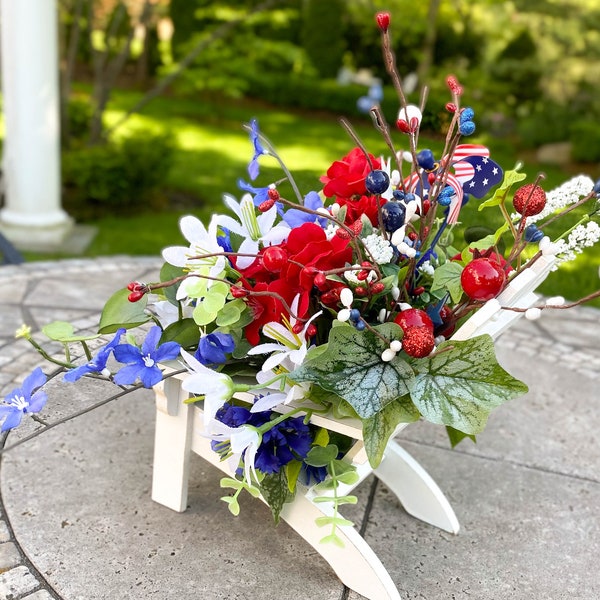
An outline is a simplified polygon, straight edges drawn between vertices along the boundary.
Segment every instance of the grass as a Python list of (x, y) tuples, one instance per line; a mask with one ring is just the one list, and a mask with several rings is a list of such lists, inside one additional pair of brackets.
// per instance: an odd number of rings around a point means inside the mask
[[(224, 191), (240, 197), (236, 182), (239, 177), (247, 178), (246, 166), (251, 154), (251, 147), (242, 125), (254, 117), (258, 118), (262, 131), (269, 137), (304, 192), (320, 188), (319, 178), (331, 163), (345, 154), (354, 144), (333, 115), (300, 113), (270, 107), (254, 102), (217, 101), (162, 97), (147, 105), (142, 114), (132, 116), (114, 135), (123, 135), (132, 130), (171, 132), (175, 137), (177, 148), (174, 165), (165, 184), (171, 198), (184, 197), (185, 203), (174, 201), (163, 212), (145, 212), (131, 217), (108, 216), (93, 222), (98, 228), (98, 234), (85, 255), (90, 256), (122, 254), (139, 255), (158, 255), (163, 247), (183, 242), (178, 227), (178, 220), (184, 214), (192, 213), (203, 219), (222, 209), (221, 196)], [(589, 293), (598, 287), (598, 253), (596, 249), (551, 276), (542, 291), (549, 295), (562, 294), (572, 299)], [(468, 141), (488, 144), (495, 160), (509, 169), (519, 160), (525, 162), (529, 183), (543, 166), (534, 163), (525, 151), (517, 153), (509, 141), (481, 138)], [(487, 226), (493, 230), (502, 223), (498, 209), (477, 210), (477, 201), (473, 200), (465, 206), (461, 215), (467, 224)], [(363, 120), (352, 125), (366, 147), (376, 156), (390, 154), (382, 138), (369, 121)], [(136, 92), (118, 91), (106, 112), (106, 125), (113, 125), (140, 97)], [(266, 157), (261, 160), (261, 175), (256, 184), (266, 184), (282, 177), (274, 159)], [(575, 173), (543, 164), (546, 175), (546, 189), (551, 189)], [(418, 146), (431, 148), (438, 157), (441, 152), (442, 140), (422, 138)], [(395, 142), (402, 143), (402, 139), (395, 134)], [(30, 259), (42, 258), (35, 255), (26, 255)]]

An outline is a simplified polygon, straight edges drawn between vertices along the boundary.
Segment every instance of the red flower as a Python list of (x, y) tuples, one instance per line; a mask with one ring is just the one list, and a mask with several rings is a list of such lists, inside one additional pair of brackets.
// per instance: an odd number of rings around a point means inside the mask
[[(251, 293), (245, 299), (252, 312), (253, 320), (250, 324), (245, 327), (245, 337), (251, 345), (257, 345), (260, 341), (260, 331), (265, 324), (273, 321), (277, 322), (281, 322), (283, 315), (289, 316), (289, 312), (285, 306), (281, 299), (289, 306), (294, 298), (289, 287), (284, 280), (279, 279), (271, 282), (271, 283), (259, 282), (253, 285), (243, 278), (240, 282), (244, 288)], [(252, 292), (259, 292), (259, 294), (253, 294)]]
[[(293, 295), (300, 294), (300, 301), (298, 307), (298, 314), (301, 318), (306, 315), (310, 302), (310, 295), (313, 289), (314, 277), (318, 271), (322, 272), (343, 267), (352, 261), (352, 250), (347, 241), (335, 236), (331, 240), (327, 240), (324, 230), (315, 223), (307, 223), (292, 230), (285, 245), (290, 259), (281, 272), (281, 279), (287, 283)], [(329, 282), (329, 289), (336, 286), (336, 282)]]
[(373, 156), (369, 154), (372, 164), (371, 168), (363, 151), (359, 148), (355, 148), (341, 160), (333, 163), (328, 170), (326, 176), (321, 177), (321, 181), (325, 184), (323, 191), (326, 197), (334, 197), (348, 198), (352, 196), (362, 196), (366, 194), (365, 179), (367, 174), (372, 170), (381, 168), (380, 161)]
[[(364, 195), (359, 198), (342, 198), (338, 197), (336, 200), (339, 205), (348, 207), (344, 223), (350, 225), (360, 218), (363, 214), (367, 216), (371, 222), (373, 226), (378, 226), (378, 217), (377, 196), (372, 196)], [(381, 205), (385, 204), (386, 200), (382, 198), (379, 200)]]

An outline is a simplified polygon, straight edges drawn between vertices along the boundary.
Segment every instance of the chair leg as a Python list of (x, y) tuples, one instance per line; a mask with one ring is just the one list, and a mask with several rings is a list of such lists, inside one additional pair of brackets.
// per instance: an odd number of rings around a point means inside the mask
[(447, 499), (436, 483), (420, 464), (405, 450), (392, 439), (387, 446), (383, 460), (374, 472), (377, 477), (395, 494), (407, 512), (416, 518), (454, 534), (458, 533), (460, 526), (457, 518)]
[(181, 382), (173, 379), (166, 379), (155, 388), (157, 410), (156, 411), (156, 421), (152, 493), (152, 499), (157, 502), (178, 512), (183, 512), (187, 505), (189, 468), (193, 420), (193, 406), (184, 404), (183, 400), (189, 395), (181, 389)]

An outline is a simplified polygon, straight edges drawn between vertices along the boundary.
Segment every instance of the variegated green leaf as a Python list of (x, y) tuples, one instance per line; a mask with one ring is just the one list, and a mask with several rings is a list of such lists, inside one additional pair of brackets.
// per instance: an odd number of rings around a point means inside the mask
[[(289, 375), (295, 382), (314, 382), (324, 389), (333, 392), (348, 402), (362, 419), (368, 419), (383, 409), (386, 405), (408, 393), (408, 384), (414, 376), (413, 368), (399, 355), (389, 362), (382, 361), (381, 354), (389, 345), (374, 332), (367, 330), (360, 332), (351, 326), (338, 326), (331, 330), (326, 350), (317, 357), (308, 361)], [(374, 328), (382, 337), (390, 340), (402, 338), (401, 328), (393, 323), (387, 323)]]
[(448, 341), (441, 344), (432, 358), (411, 361), (418, 374), (410, 384), (410, 397), (424, 418), (430, 422), (449, 426), (468, 434), (479, 434), (484, 428), (489, 414), (492, 409), (527, 392), (527, 386), (513, 377), (500, 366), (496, 359), (492, 338), (487, 334), (464, 341)]

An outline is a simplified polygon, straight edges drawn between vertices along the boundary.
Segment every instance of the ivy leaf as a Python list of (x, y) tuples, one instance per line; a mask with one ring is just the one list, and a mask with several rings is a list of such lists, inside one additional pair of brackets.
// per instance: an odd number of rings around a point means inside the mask
[(464, 267), (457, 261), (448, 261), (435, 269), (431, 289), (433, 291), (441, 289), (445, 289), (449, 292), (453, 302), (458, 303), (463, 293), (463, 289), (461, 283), (461, 275)]
[(62, 343), (83, 341), (95, 339), (99, 337), (98, 334), (90, 335), (76, 335), (75, 332), (74, 326), (70, 323), (62, 321), (55, 321), (43, 327), (42, 331), (48, 338)]
[(399, 423), (409, 423), (417, 421), (420, 417), (420, 413), (407, 395), (388, 404), (380, 411), (368, 419), (363, 420), (363, 438), (366, 452), (372, 467), (376, 468), (382, 460), (384, 451), (391, 436)]
[(120, 328), (133, 328), (142, 325), (152, 318), (145, 311), (147, 300), (146, 295), (136, 302), (130, 302), (128, 299), (129, 291), (125, 288), (114, 293), (106, 303), (101, 315), (99, 327), (99, 333), (103, 334), (116, 332)]
[(455, 429), (449, 426), (446, 426), (446, 431), (452, 448), (456, 447), (462, 440), (468, 437), (476, 444), (476, 439), (475, 435), (470, 435), (463, 432)]
[(285, 469), (280, 469), (278, 473), (265, 475), (260, 484), (260, 491), (267, 503), (271, 509), (275, 523), (278, 524), (280, 519), (280, 514), (285, 502), (292, 498), (289, 488)]
[(410, 394), (412, 401), (425, 419), (436, 424), (446, 425), (470, 435), (480, 433), (484, 428), (491, 410), (507, 401), (526, 393), (528, 389), (526, 385), (513, 377), (500, 366), (496, 359), (492, 338), (488, 334), (462, 341), (448, 341), (440, 344), (434, 357), (411, 361), (418, 373), (410, 386)]
[[(297, 382), (316, 382), (321, 388), (333, 392), (348, 402), (362, 419), (369, 418), (381, 410), (384, 406), (408, 393), (408, 384), (415, 375), (411, 367), (399, 354), (390, 362), (383, 362), (380, 355), (388, 347), (387, 343), (372, 331), (367, 330), (360, 332), (350, 326), (346, 325), (332, 328), (326, 348), (317, 358), (312, 358), (290, 374), (289, 378)], [(401, 339), (402, 333), (398, 325), (390, 322), (373, 328), (386, 339)]]
[(304, 461), (307, 465), (315, 467), (322, 467), (326, 466), (336, 459), (338, 452), (337, 446), (333, 444), (330, 444), (326, 446), (313, 446), (304, 459)]

